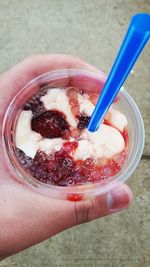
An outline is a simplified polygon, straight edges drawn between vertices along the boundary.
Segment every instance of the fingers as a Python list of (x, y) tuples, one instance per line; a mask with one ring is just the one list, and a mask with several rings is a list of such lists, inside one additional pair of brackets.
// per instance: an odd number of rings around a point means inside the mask
[(83, 69), (91, 71), (100, 73), (104, 80), (105, 82), (105, 74), (100, 71), (99, 71), (94, 67), (80, 59), (75, 57), (61, 54), (46, 54), (42, 55), (35, 55), (31, 57), (26, 59), (17, 65), (0, 76), (0, 101), (1, 107), (6, 106), (7, 106), (11, 98), (31, 80), (40, 75), (47, 72), (59, 69)]
[(94, 199), (88, 199), (84, 201), (78, 202), (75, 203), (75, 224), (79, 224), (87, 222), (95, 219), (101, 217), (115, 213), (120, 211), (126, 208), (131, 204), (133, 196), (131, 191), (128, 186), (124, 184), (109, 193), (102, 196), (98, 196)]
[(122, 210), (128, 207), (132, 201), (132, 194), (130, 190), (126, 185), (122, 185), (108, 194), (102, 196), (98, 196), (94, 199), (76, 202), (67, 201), (63, 200), (51, 199), (35, 193), (20, 185), (15, 183), (1, 188), (1, 195), (0, 204), (1, 212), (3, 215), (0, 221), (0, 228), (4, 230), (0, 232), (0, 257), (8, 256), (18, 252), (24, 249), (40, 242), (70, 227), (96, 219)]
[(98, 71), (95, 67), (89, 64), (78, 58), (72, 56), (60, 54), (46, 54), (42, 55), (35, 55), (31, 57), (26, 59), (9, 70), (3, 74), (0, 78), (1, 83), (7, 84), (11, 90), (11, 91), (15, 91), (20, 89), (21, 88), (30, 80), (44, 73), (55, 70), (60, 69), (84, 69), (92, 71)]

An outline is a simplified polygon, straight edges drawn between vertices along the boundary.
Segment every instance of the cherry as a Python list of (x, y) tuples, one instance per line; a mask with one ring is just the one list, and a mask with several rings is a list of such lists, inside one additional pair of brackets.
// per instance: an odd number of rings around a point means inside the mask
[(34, 118), (32, 118), (31, 125), (32, 130), (36, 132), (41, 134), (43, 138), (52, 138), (63, 137), (63, 132), (67, 129), (69, 129), (69, 126), (66, 120), (65, 121), (65, 117), (62, 112), (57, 111), (49, 110), (51, 111), (47, 111), (38, 116)]
[(40, 99), (41, 96), (45, 95), (46, 92), (42, 91), (44, 92), (41, 92), (35, 96), (34, 96), (28, 101), (24, 107), (24, 110), (31, 110), (33, 115), (33, 117), (35, 117), (46, 111), (46, 110), (43, 103)]
[(73, 175), (74, 181), (74, 183), (77, 185), (81, 185), (85, 183), (87, 179), (87, 178), (86, 174), (84, 172), (76, 171), (76, 173), (75, 171)]
[(73, 169), (75, 164), (72, 158), (68, 156), (64, 157), (62, 156), (60, 157), (56, 157), (56, 168), (57, 172), (62, 179), (63, 179), (71, 175)]
[(23, 165), (25, 169), (29, 170), (30, 168), (33, 164), (33, 159), (27, 156), (26, 155), (21, 149), (17, 148), (16, 147), (15, 153), (21, 165)]
[(69, 186), (82, 185), (88, 182), (96, 182), (104, 180), (109, 178), (115, 175), (121, 169), (124, 162), (128, 154), (124, 151), (118, 154), (114, 155), (112, 159), (103, 161), (101, 165), (101, 160), (94, 162), (92, 158), (89, 158), (85, 160), (80, 160), (74, 161), (73, 157), (69, 155), (75, 150), (77, 146), (77, 142), (66, 142), (61, 150), (49, 156), (43, 151), (38, 151), (33, 159), (25, 155), (25, 153), (19, 149), (16, 149), (16, 155), (19, 161), (24, 168), (29, 173), (35, 178), (40, 181), (44, 183), (62, 186)]
[(33, 162), (34, 160), (34, 165), (37, 166), (44, 166), (42, 167), (46, 168), (46, 164), (48, 163), (49, 158), (45, 152), (41, 151), (37, 151), (36, 155), (35, 156)]
[(100, 171), (96, 170), (93, 170), (92, 172), (91, 170), (90, 177), (92, 181), (92, 182), (99, 181), (101, 179), (101, 175)]
[(80, 130), (83, 130), (87, 125), (90, 118), (89, 116), (82, 114), (84, 115), (81, 115), (77, 116), (77, 117), (79, 121), (78, 126), (77, 124), (77, 128)]
[(47, 173), (44, 167), (43, 169), (42, 166), (37, 166), (35, 169), (34, 175), (36, 179), (40, 180), (40, 181), (44, 179), (45, 180), (47, 176)]
[(48, 172), (55, 170), (55, 165), (56, 167), (55, 161), (56, 160), (52, 159), (51, 160), (50, 159), (46, 165), (46, 168)]

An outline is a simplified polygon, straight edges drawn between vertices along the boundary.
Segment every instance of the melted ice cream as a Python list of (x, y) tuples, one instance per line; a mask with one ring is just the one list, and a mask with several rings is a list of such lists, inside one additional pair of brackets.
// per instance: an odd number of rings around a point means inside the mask
[[(111, 158), (114, 154), (119, 153), (125, 149), (125, 143), (120, 131), (123, 131), (127, 124), (127, 120), (125, 116), (120, 112), (111, 107), (109, 111), (109, 121), (111, 126), (101, 124), (100, 128), (94, 133), (89, 132), (85, 129), (81, 134), (80, 139), (78, 143), (78, 147), (75, 152), (74, 157), (76, 159), (82, 159), (84, 160), (91, 157), (94, 158), (99, 158), (103, 157), (107, 158)], [(16, 129), (16, 146), (20, 149), (25, 152), (26, 155), (33, 158), (38, 150), (41, 150), (48, 154), (58, 151), (62, 148), (64, 142), (67, 142), (61, 138), (56, 138), (50, 139), (44, 138), (39, 134), (31, 130), (31, 126), (32, 112), (23, 110), (20, 115), (18, 121)], [(58, 88), (48, 90), (47, 94), (41, 97), (41, 100), (47, 110), (56, 109), (62, 112), (66, 115), (66, 120), (73, 128), (77, 128), (77, 121), (71, 111), (68, 97), (65, 90)], [(87, 95), (82, 95), (78, 94), (78, 100), (79, 104), (80, 112), (90, 116), (94, 110), (94, 106), (88, 99)]]
[(82, 133), (81, 138), (82, 140), (79, 141), (77, 150), (76, 151), (74, 155), (75, 160), (76, 159), (82, 159), (84, 160), (88, 158), (99, 158), (103, 157), (107, 158), (111, 158), (114, 154), (119, 153), (125, 149), (125, 143), (123, 138), (120, 132), (116, 129), (110, 126), (103, 124), (101, 124), (100, 128), (95, 132), (90, 132), (86, 130)]
[(17, 148), (21, 149), (26, 155), (32, 157), (33, 159), (36, 153), (39, 148), (39, 141), (42, 140), (42, 136), (39, 134), (33, 131), (32, 132), (31, 126), (32, 112), (30, 111), (22, 111), (19, 117), (16, 130), (16, 144)]

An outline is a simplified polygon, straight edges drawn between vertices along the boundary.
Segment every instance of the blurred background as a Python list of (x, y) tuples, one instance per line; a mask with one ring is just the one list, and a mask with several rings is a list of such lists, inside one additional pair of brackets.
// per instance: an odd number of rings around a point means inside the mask
[[(18, 62), (31, 55), (37, 53), (62, 53), (69, 54), (80, 57), (108, 73), (118, 50), (129, 22), (132, 15), (138, 12), (150, 13), (150, 0), (136, 0), (132, 1), (128, 0), (61, 0), (25, 0), (21, 1), (17, 0), (0, 0), (0, 73), (4, 72)], [(0, 263), (1, 267), (9, 266), (24, 267), (96, 267), (150, 267), (150, 261), (150, 162), (150, 119), (150, 95), (149, 91), (150, 77), (150, 43), (145, 49), (134, 68), (133, 72), (124, 86), (133, 97), (140, 109), (144, 120), (146, 133), (146, 141), (142, 159), (137, 169), (129, 180), (128, 183), (132, 189), (134, 196), (134, 203), (127, 211), (94, 221), (87, 224), (75, 227), (64, 232), (50, 239), (5, 260)]]

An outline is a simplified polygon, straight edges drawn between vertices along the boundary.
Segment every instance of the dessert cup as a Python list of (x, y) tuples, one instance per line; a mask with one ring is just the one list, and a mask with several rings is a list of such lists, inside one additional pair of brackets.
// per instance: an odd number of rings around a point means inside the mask
[(19, 163), (15, 154), (15, 131), (18, 118), (23, 106), (33, 95), (37, 94), (40, 90), (61, 87), (73, 86), (78, 88), (82, 88), (86, 93), (93, 91), (97, 93), (101, 91), (105, 82), (106, 78), (105, 74), (101, 73), (96, 73), (84, 70), (70, 69), (63, 70), (57, 70), (46, 73), (38, 77), (31, 81), (15, 95), (8, 107), (3, 120), (2, 133), (3, 149), (2, 153), (4, 158), (5, 164), (9, 170), (10, 177), (25, 184), (32, 189), (46, 196), (60, 199), (79, 200), (103, 194), (112, 190), (128, 179), (135, 169), (141, 157), (144, 145), (144, 127), (142, 118), (139, 109), (129, 94), (122, 88), (118, 100), (112, 105), (115, 107), (125, 115), (128, 121), (127, 132), (128, 130), (128, 156), (121, 170), (114, 176), (107, 180), (101, 181), (99, 182), (67, 187), (45, 184), (37, 180), (27, 173), (26, 172)]

